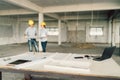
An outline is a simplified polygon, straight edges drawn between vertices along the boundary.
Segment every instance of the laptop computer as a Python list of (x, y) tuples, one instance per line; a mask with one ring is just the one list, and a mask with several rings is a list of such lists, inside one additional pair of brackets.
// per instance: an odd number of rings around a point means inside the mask
[(114, 47), (108, 47), (104, 49), (102, 56), (95, 58), (92, 59), (96, 61), (101, 61), (112, 57), (112, 55), (114, 52), (116, 48), (116, 46), (112, 46)]

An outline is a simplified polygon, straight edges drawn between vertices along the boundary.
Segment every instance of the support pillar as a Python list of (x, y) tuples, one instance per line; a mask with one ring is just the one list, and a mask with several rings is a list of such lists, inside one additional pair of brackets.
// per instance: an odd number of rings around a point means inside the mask
[(20, 37), (18, 36), (20, 36), (19, 32), (20, 28), (18, 27), (20, 26), (19, 15), (17, 18), (17, 23), (15, 27), (15, 28), (14, 32), (15, 30), (14, 36), (15, 34), (16, 43), (22, 43), (20, 41)]
[(61, 45), (61, 20), (58, 20), (58, 27), (59, 31), (58, 40), (58, 45)]
[(115, 20), (112, 20), (111, 25), (112, 25), (111, 28), (112, 32), (111, 30), (111, 34), (112, 38), (111, 36), (112, 41), (111, 42), (111, 46), (115, 46), (115, 38), (114, 40), (115, 36), (114, 37), (115, 33), (115, 26), (113, 25), (114, 21)]
[(109, 19), (109, 23), (108, 27), (109, 25), (108, 31), (108, 35), (107, 40), (108, 38), (108, 43), (113, 44), (111, 43), (112, 41), (112, 37), (111, 39), (112, 35), (111, 36), (112, 30), (111, 25), (112, 21), (110, 20)]
[[(44, 18), (43, 20), (44, 16), (43, 13), (39, 13), (38, 16), (39, 14), (38, 23), (38, 31), (39, 29), (38, 33), (40, 33), (39, 30), (40, 32), (41, 25), (40, 25), (42, 21), (43, 23)], [(39, 51), (42, 51), (42, 48), (40, 38), (39, 39)], [(39, 34), (38, 35), (39, 37)]]

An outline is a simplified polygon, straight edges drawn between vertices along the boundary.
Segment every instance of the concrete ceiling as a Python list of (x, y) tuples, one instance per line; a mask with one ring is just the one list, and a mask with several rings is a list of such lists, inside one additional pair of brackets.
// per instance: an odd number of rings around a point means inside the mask
[(94, 13), (99, 14), (104, 14), (106, 15), (111, 13), (108, 13), (114, 10), (119, 10), (120, 8), (120, 0), (0, 0), (0, 15), (18, 15), (29, 14), (33, 14), (37, 15), (39, 13), (43, 13), (48, 16), (52, 18), (58, 19), (60, 18), (64, 18), (68, 16), (74, 16), (76, 19), (76, 15), (91, 14), (91, 11), (94, 11)]
[(46, 7), (59, 6), (72, 5), (73, 5), (76, 4), (74, 5), (81, 4), (85, 4), (83, 3), (87, 4), (85, 3), (91, 3), (92, 0), (28, 0), (42, 7)]
[(22, 7), (18, 6), (17, 6), (13, 4), (8, 3), (1, 0), (0, 1), (0, 10), (7, 10), (18, 9), (22, 9)]

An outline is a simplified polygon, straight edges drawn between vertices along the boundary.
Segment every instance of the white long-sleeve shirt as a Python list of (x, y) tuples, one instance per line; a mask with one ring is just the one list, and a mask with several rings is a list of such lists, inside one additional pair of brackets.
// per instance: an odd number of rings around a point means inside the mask
[(47, 37), (48, 33), (46, 29), (45, 28), (41, 28), (39, 32), (39, 34), (41, 42), (47, 41)]
[(28, 27), (25, 32), (26, 35), (28, 39), (36, 38), (37, 31), (35, 27)]

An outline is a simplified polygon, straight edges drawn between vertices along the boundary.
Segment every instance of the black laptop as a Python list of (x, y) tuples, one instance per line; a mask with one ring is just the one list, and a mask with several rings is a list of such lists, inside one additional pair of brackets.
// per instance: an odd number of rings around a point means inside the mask
[(93, 58), (93, 60), (97, 61), (101, 61), (112, 57), (112, 55), (114, 52), (116, 48), (116, 46), (112, 46), (114, 47), (109, 47), (105, 48), (101, 57)]

